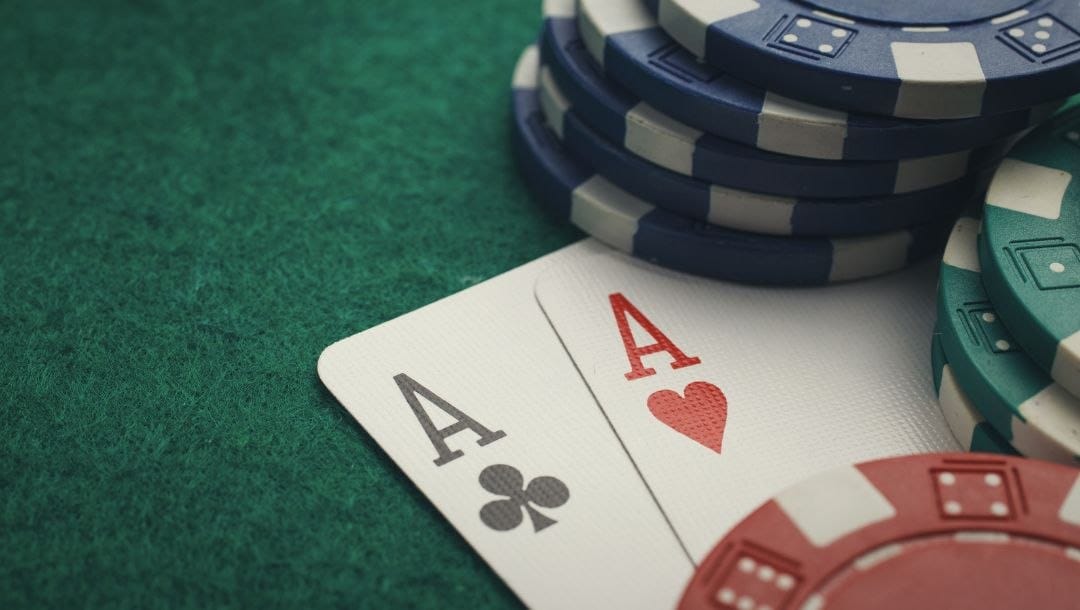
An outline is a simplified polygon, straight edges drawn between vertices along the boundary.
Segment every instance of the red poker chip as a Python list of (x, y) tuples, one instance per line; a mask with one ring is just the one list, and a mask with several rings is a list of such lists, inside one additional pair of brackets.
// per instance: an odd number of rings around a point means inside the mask
[(701, 563), (678, 605), (681, 610), (927, 610), (941, 608), (952, 610), (1080, 609), (1080, 469), (1023, 458), (983, 454), (960, 453), (920, 455), (880, 460), (830, 471), (793, 486), (767, 502), (731, 530)]

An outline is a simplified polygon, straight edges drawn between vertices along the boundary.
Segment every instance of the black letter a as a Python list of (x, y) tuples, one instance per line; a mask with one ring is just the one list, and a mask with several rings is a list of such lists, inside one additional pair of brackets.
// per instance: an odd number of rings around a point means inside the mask
[[(501, 430), (492, 432), (402, 372), (395, 376), (395, 380), (421, 426), (438, 453), (438, 458), (433, 461), (439, 467), (465, 454), (459, 450), (450, 450), (445, 441), (449, 437), (466, 429), (470, 429), (479, 436), (477, 444), (482, 447), (507, 435)], [(457, 421), (441, 430), (437, 428), (422, 406), (417, 395), (421, 395)]]

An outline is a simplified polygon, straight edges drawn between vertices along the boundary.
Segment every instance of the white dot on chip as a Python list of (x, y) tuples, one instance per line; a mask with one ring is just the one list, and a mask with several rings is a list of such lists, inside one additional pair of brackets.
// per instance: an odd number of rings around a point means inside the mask
[(776, 585), (779, 589), (784, 590), (788, 590), (792, 588), (794, 584), (794, 578), (787, 574), (781, 574), (776, 580)]
[(807, 28), (811, 27), (811, 21), (807, 19), (804, 18), (796, 20), (796, 26), (803, 28)]
[(745, 573), (749, 573), (753, 571), (756, 567), (756, 562), (752, 559), (745, 557), (739, 560), (738, 565), (739, 570)]
[(832, 45), (826, 44), (821, 44), (823, 45), (819, 45), (818, 50), (821, 52), (826, 53), (830, 53), (832, 52), (834, 48)]
[(998, 501), (991, 503), (991, 511), (994, 515), (1001, 516), (1006, 516), (1009, 512), (1007, 505), (1005, 503)]
[(1049, 267), (1052, 272), (1057, 273), (1061, 273), (1065, 271), (1065, 265), (1059, 262), (1052, 262)]
[(1039, 19), (1037, 23), (1041, 27), (1051, 27), (1054, 23), (1053, 19), (1046, 17), (1044, 17)]
[(730, 605), (735, 600), (736, 596), (735, 592), (729, 588), (723, 588), (718, 592), (717, 597), (718, 601), (724, 604)]
[(798, 36), (790, 33), (783, 36), (783, 41), (789, 43), (794, 43), (798, 41)]
[(736, 607), (740, 610), (752, 610), (755, 606), (755, 602), (750, 596), (744, 596), (738, 600)]
[(1040, 40), (1048, 40), (1050, 37), (1050, 33), (1044, 30), (1040, 30), (1035, 32), (1035, 37)]
[(765, 582), (771, 581), (775, 576), (775, 571), (772, 567), (768, 566), (761, 566), (758, 570), (757, 575), (759, 579)]
[(955, 515), (961, 513), (962, 507), (959, 502), (955, 501), (947, 501), (944, 505), (945, 512), (951, 515)]
[(1065, 134), (1068, 140), (1075, 141), (1080, 140), (1080, 132), (1074, 131), (1070, 131)]
[(982, 321), (986, 323), (992, 323), (996, 321), (996, 317), (995, 313), (991, 312), (984, 312), (981, 317)]
[(1023, 37), (1024, 33), (1024, 30), (1017, 28), (1013, 28), (1008, 31), (1009, 35), (1015, 38)]
[(836, 38), (841, 38), (846, 37), (848, 33), (846, 30), (839, 28), (835, 28), (831, 31), (831, 35)]
[(988, 486), (993, 487), (997, 487), (1001, 485), (1002, 481), (1001, 476), (996, 473), (988, 473), (984, 478), (984, 483)]
[(940, 483), (946, 486), (951, 486), (955, 484), (956, 478), (954, 474), (950, 472), (942, 472), (938, 478)]
[(1011, 345), (1008, 341), (1003, 339), (1000, 339), (995, 342), (995, 346), (1002, 351), (1007, 351), (1011, 349)]
[(1040, 54), (1045, 53), (1047, 49), (1046, 45), (1038, 43), (1031, 46), (1031, 49), (1035, 52)]

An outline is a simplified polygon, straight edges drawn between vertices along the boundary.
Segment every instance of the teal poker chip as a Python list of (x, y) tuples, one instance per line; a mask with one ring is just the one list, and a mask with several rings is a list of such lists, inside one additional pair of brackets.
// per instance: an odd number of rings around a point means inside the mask
[(1021, 346), (1053, 379), (1075, 395), (1080, 397), (1080, 180), (1080, 107), (1064, 111), (1020, 141), (999, 167), (987, 192), (982, 242), (980, 251), (986, 288), (1005, 323)]
[(1012, 455), (1017, 455), (1017, 451), (982, 416), (960, 386), (952, 369), (948, 363), (941, 342), (940, 334), (936, 330), (932, 340), (931, 357), (935, 387), (940, 407), (952, 434), (963, 447), (973, 452), (998, 453)]
[(1070, 464), (1080, 464), (1080, 400), (1049, 378), (1016, 343), (984, 289), (977, 244), (980, 220), (966, 215), (957, 221), (950, 236), (942, 263), (938, 296), (938, 327), (945, 356), (958, 382), (982, 416), (1018, 451), (1026, 456)]

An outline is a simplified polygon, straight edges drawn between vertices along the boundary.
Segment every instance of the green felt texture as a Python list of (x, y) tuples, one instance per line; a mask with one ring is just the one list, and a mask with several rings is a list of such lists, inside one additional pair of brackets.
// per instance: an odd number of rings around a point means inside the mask
[(16, 0), (0, 3), (0, 281), (0, 395), (4, 404), (0, 453), (0, 608), (513, 607), (518, 601), (318, 382), (314, 366), (321, 349), (335, 341), (519, 265), (579, 237), (548, 219), (530, 199), (514, 167), (508, 139), (509, 81), (519, 50), (537, 34), (540, 3), (305, 0), (265, 2)]

